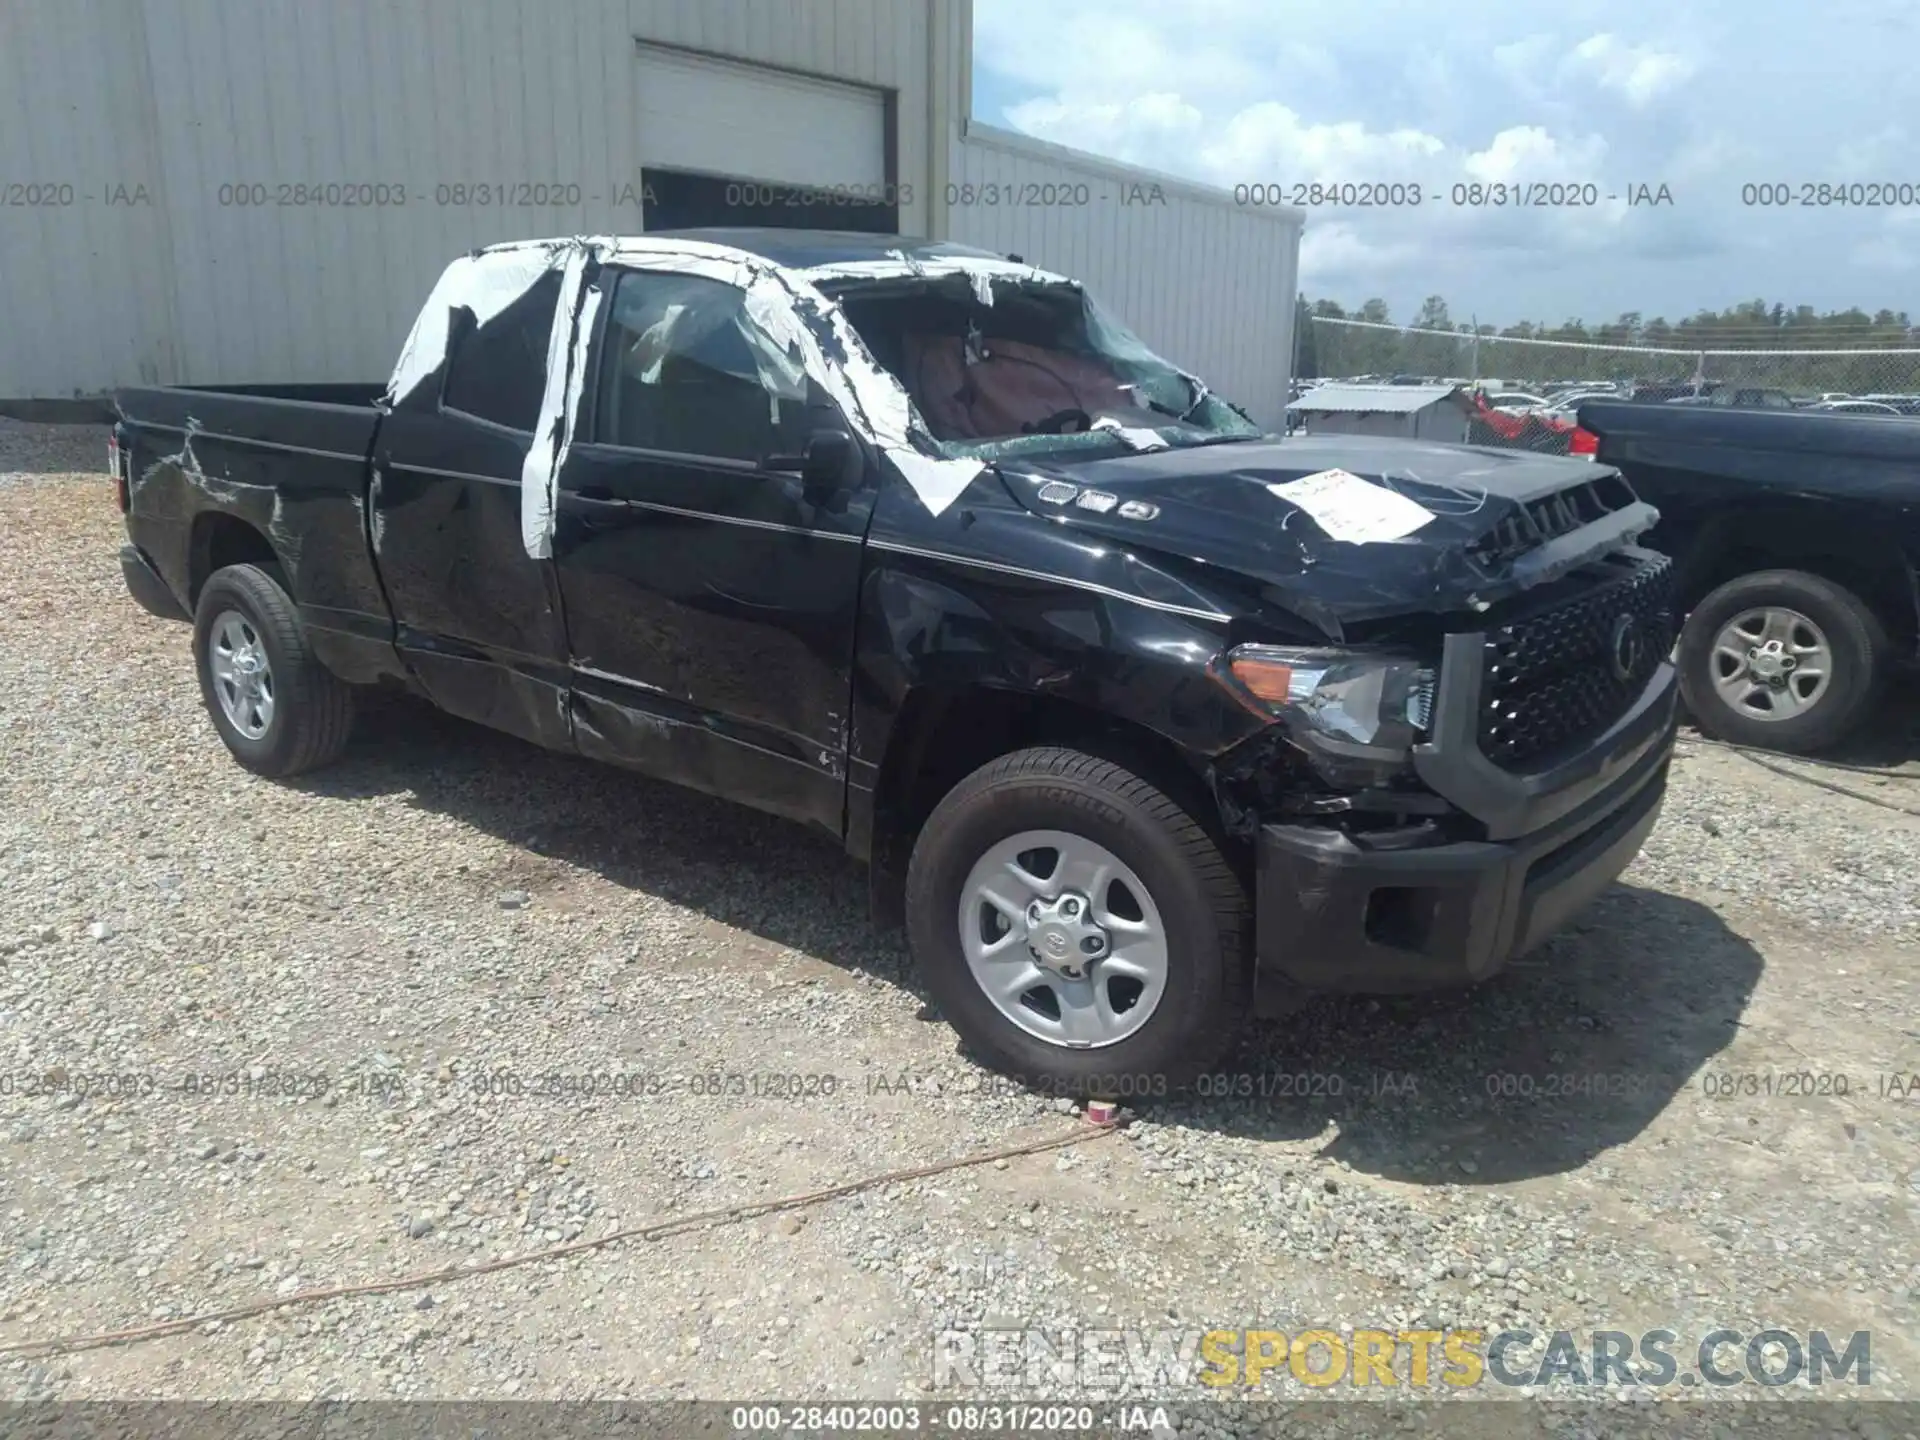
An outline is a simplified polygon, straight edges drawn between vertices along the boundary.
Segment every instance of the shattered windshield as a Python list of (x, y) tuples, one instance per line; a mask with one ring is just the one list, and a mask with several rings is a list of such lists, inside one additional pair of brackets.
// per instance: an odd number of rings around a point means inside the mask
[(1194, 378), (1159, 357), (1077, 285), (994, 276), (990, 287), (977, 276), (893, 277), (826, 285), (871, 353), (907, 390), (923, 429), (944, 457), (989, 460), (1044, 451), (1158, 449), (1259, 436), (1260, 428)]

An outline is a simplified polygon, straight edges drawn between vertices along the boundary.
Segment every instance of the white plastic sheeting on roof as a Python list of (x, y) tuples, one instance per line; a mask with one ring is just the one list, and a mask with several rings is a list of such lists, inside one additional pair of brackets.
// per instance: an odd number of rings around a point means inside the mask
[(870, 260), (835, 262), (808, 267), (800, 272), (812, 281), (845, 278), (882, 278), (907, 276), (936, 279), (962, 275), (971, 281), (977, 298), (985, 305), (993, 304), (992, 283), (996, 278), (1031, 284), (1054, 284), (1078, 287), (1078, 281), (1024, 263), (992, 257), (952, 256), (919, 257), (893, 250), (888, 257)]

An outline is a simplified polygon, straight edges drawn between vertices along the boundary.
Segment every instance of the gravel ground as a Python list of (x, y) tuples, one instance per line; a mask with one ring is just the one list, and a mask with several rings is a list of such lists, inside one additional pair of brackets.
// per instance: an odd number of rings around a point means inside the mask
[[(938, 1332), (987, 1328), (1440, 1328), (1678, 1331), (1681, 1369), (1708, 1330), (1872, 1331), (1872, 1396), (1920, 1399), (1920, 1102), (1888, 1087), (1920, 1069), (1912, 959), (1920, 920), (1920, 818), (1814, 788), (1695, 738), (1684, 743), (1663, 820), (1639, 862), (1572, 930), (1482, 990), (1421, 1000), (1328, 1002), (1250, 1035), (1216, 1093), (1154, 1103), (1117, 1135), (1094, 1132), (1061, 1101), (995, 1087), (925, 1013), (898, 941), (867, 926), (862, 875), (830, 845), (781, 822), (520, 744), (397, 701), (373, 707), (340, 765), (289, 785), (257, 780), (230, 763), (201, 709), (182, 626), (147, 618), (123, 593), (102, 431), (0, 424), (0, 1346), (183, 1318), (309, 1288), (388, 1280), (1067, 1133), (1073, 1145), (785, 1211), (390, 1294), (336, 1298), (117, 1347), (0, 1359), (14, 1398), (1006, 1397), (935, 1373)], [(1793, 764), (1879, 800), (1920, 810), (1920, 785)], [(1783, 1072), (1845, 1077), (1846, 1095), (1739, 1093)], [(628, 1093), (583, 1095), (567, 1088), (583, 1073), (619, 1074)], [(1224, 1412), (1197, 1407), (1182, 1433), (1229, 1433)], [(1303, 1386), (1280, 1369), (1261, 1394), (1340, 1395)], [(1805, 1383), (1736, 1394), (1804, 1398)]]

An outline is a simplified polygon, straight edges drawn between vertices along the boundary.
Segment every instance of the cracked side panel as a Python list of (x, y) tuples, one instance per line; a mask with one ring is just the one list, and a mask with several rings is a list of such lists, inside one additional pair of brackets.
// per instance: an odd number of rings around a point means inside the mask
[[(276, 488), (268, 521), (268, 538), (286, 570), (298, 589), (304, 531), (300, 526), (289, 523), (288, 506), (284, 492)], [(364, 501), (359, 494), (347, 497), (354, 512), (354, 522), (356, 529), (364, 526)]]
[(680, 713), (667, 714), (655, 695), (643, 704), (633, 688), (589, 674), (575, 677), (571, 698), (573, 732), (581, 755), (666, 777), (702, 792), (736, 800), (747, 799), (755, 808), (821, 828), (838, 838), (843, 810), (844, 762), (820, 747), (782, 753), (760, 745), (715, 745), (710, 723), (716, 718), (688, 705)]
[(392, 647), (391, 621), (367, 541), (367, 460), (379, 415), (373, 406), (302, 402), (240, 393), (145, 388), (124, 390), (117, 397), (130, 469), (128, 531), (182, 607), (190, 612), (207, 577), (223, 566), (246, 563), (279, 570), (323, 663), (343, 678), (358, 683), (403, 673)]
[(1217, 754), (1259, 729), (1261, 722), (1232, 701), (1207, 668), (1223, 644), (1223, 625), (1139, 606), (1118, 595), (1072, 588), (995, 569), (954, 564), (926, 553), (876, 552), (863, 587), (856, 655), (854, 763), (880, 766), (893, 722), (914, 689), (953, 694), (979, 689), (1069, 703), (1085, 713), (1130, 722), (1199, 754)]

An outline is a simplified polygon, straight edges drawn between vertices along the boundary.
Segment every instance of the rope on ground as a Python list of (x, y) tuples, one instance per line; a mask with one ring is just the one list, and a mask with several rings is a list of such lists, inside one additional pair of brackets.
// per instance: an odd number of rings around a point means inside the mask
[(229, 1322), (276, 1310), (346, 1297), (389, 1293), (489, 1274), (597, 1249), (628, 1240), (652, 1240), (707, 1225), (724, 1224), (814, 1205), (860, 1192), (1097, 1140), (1121, 1128), (1119, 1121), (1085, 1124), (1070, 1134), (921, 1166), (880, 1173), (826, 1188), (765, 1201), (748, 1202), (664, 1220), (479, 1264), (459, 1264), (386, 1280), (299, 1291), (289, 1295), (120, 1330), (0, 1344), (0, 1355), (46, 1355), (135, 1343), (189, 1331), (211, 1322)]
[[(1727, 749), (1745, 758), (1748, 762), (1782, 776), (1898, 813), (1920, 818), (1920, 808), (1906, 806), (1849, 788), (1823, 778), (1792, 769), (1746, 747), (1720, 742)], [(1911, 776), (1900, 778), (1920, 778)]]
[[(1799, 756), (1802, 762), (1820, 767), (1855, 774), (1913, 782), (1920, 782), (1920, 771), (1862, 765), (1809, 756)], [(1729, 748), (1745, 750), (1749, 747), (1729, 746)]]
[[(1803, 755), (1794, 757), (1803, 763), (1825, 769), (1912, 782), (1920, 782), (1920, 771), (1853, 764), (1821, 757)], [(1736, 751), (1747, 756), (1773, 753), (1702, 735), (1685, 737), (1684, 743), (1704, 745)], [(1916, 742), (1920, 742), (1920, 735), (1915, 735)]]

